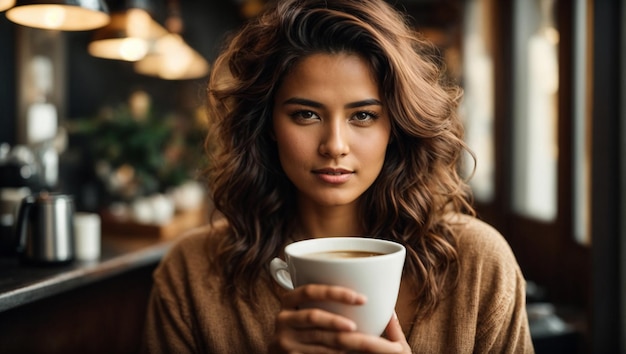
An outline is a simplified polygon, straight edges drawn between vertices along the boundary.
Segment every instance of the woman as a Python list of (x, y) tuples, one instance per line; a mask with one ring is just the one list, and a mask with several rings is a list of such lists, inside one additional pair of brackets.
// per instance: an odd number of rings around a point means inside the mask
[[(465, 148), (462, 138), (462, 125), (456, 114), (460, 93), (458, 88), (444, 85), (438, 66), (425, 55), (430, 46), (417, 38), (401, 15), (381, 0), (282, 0), (237, 33), (215, 62), (209, 85), (209, 110), (213, 128), (207, 139), (212, 161), (208, 176), (213, 201), (221, 216), (217, 222), (180, 240), (156, 270), (146, 325), (145, 352), (269, 353), (526, 353), (533, 352), (525, 309), (525, 282), (510, 248), (499, 233), (474, 217), (467, 186), (456, 171)], [(399, 241), (408, 251), (396, 312), (382, 337), (361, 334), (350, 320), (321, 310), (299, 308), (309, 301), (335, 301), (358, 305), (367, 299), (347, 288), (311, 284), (286, 292), (272, 281), (266, 266), (288, 243), (305, 238), (356, 235)]]

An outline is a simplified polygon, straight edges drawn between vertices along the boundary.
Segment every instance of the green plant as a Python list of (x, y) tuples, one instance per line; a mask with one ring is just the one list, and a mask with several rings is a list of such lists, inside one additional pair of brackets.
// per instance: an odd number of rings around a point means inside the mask
[(138, 196), (167, 191), (171, 187), (177, 186), (190, 179), (195, 178), (196, 171), (201, 168), (205, 160), (203, 155), (202, 146), (205, 131), (199, 122), (197, 113), (183, 114), (179, 112), (167, 113), (159, 113), (149, 103), (145, 104), (145, 96), (135, 97), (131, 96), (129, 102), (102, 109), (97, 117), (80, 121), (75, 125), (76, 131), (86, 135), (90, 151), (93, 156), (96, 173), (105, 185), (108, 192), (116, 199), (130, 200)]

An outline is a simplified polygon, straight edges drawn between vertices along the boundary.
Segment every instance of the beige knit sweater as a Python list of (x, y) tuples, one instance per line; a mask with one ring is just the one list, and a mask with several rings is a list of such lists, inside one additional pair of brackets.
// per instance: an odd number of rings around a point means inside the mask
[[(154, 274), (154, 285), (148, 309), (142, 352), (160, 353), (265, 353), (274, 329), (274, 319), (280, 308), (275, 286), (266, 271), (256, 285), (255, 307), (236, 298), (223, 297), (221, 271), (213, 268), (209, 260), (213, 255), (220, 232), (210, 232), (206, 227), (182, 238), (163, 260)], [(514, 256), (504, 238), (495, 230), (481, 221), (463, 216), (454, 228), (457, 236), (460, 271), (460, 282), (451, 295), (443, 299), (434, 314), (426, 319), (416, 318), (411, 330), (405, 328), (407, 339), (414, 353), (533, 353), (525, 306), (525, 282)]]

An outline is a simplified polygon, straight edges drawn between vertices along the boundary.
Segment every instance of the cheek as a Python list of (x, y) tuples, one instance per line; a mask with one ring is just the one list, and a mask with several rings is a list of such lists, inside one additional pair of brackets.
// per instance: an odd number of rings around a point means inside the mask
[(290, 144), (285, 144), (284, 143), (279, 145), (279, 154), (282, 163), (288, 163), (286, 162), (292, 163), (296, 161), (301, 160), (304, 152), (299, 145), (294, 143)]
[(306, 160), (310, 153), (306, 142), (306, 138), (299, 136), (296, 132), (284, 131), (276, 131), (276, 141), (281, 164), (284, 170), (290, 170), (297, 169), (300, 167), (304, 167)]
[(385, 156), (389, 141), (389, 135), (384, 132), (379, 133), (371, 135), (367, 137), (361, 137), (360, 141), (364, 142), (353, 147), (353, 151), (358, 148), (358, 152), (361, 157), (366, 158), (371, 162), (377, 162), (381, 165), (383, 161)]

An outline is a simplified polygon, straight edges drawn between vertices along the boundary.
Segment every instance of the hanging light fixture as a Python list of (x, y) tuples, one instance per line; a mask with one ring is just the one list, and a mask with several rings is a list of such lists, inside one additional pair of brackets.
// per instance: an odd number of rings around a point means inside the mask
[(150, 53), (134, 64), (135, 71), (141, 74), (169, 80), (180, 80), (200, 78), (207, 75), (209, 70), (209, 64), (201, 55), (185, 42), (181, 34), (183, 30), (183, 23), (178, 0), (168, 0), (168, 15), (166, 20), (167, 34), (157, 39), (153, 49)]
[(114, 12), (111, 16), (111, 22), (107, 26), (96, 31), (93, 39), (88, 46), (88, 52), (95, 57), (110, 59), (129, 61), (136, 61), (143, 58), (148, 52), (157, 38), (167, 35), (167, 31), (154, 20), (146, 10), (139, 8), (130, 8), (125, 11)]
[(153, 76), (169, 80), (179, 80), (200, 78), (208, 74), (209, 68), (208, 62), (197, 52), (186, 43), (180, 35), (174, 33), (170, 33), (165, 36), (158, 39), (155, 45), (154, 51), (135, 63), (134, 67), (135, 71), (141, 74), (149, 76)]
[(74, 31), (79, 31), (95, 29), (106, 25), (110, 20), (107, 4), (102, 0), (48, 0), (44, 1), (26, 0), (17, 0), (14, 7), (10, 8), (6, 13), (6, 17), (13, 22), (22, 25), (30, 27), (53, 30)]
[(14, 6), (15, 2), (15, 0), (0, 0), (0, 12), (4, 11)]

